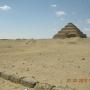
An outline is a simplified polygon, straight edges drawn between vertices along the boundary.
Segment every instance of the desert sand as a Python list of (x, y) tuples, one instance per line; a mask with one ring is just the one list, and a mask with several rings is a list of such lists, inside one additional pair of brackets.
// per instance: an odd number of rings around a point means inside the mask
[[(58, 86), (65, 86), (67, 85), (78, 90), (90, 90), (90, 40), (89, 38), (85, 39), (79, 38), (70, 38), (68, 39), (43, 39), (33, 40), (35, 39), (27, 40), (19, 40), (21, 39), (13, 40), (0, 40), (0, 70), (8, 71), (8, 72), (20, 75), (30, 76), (43, 83), (47, 83)], [(18, 84), (15, 84), (1, 78), (0, 79), (0, 90), (23, 90), (27, 87), (22, 86)], [(86, 81), (82, 82), (79, 81), (82, 79), (86, 79)], [(72, 81), (76, 79), (77, 80), (76, 82)], [(70, 81), (67, 80), (72, 80)], [(32, 90), (31, 88), (30, 90)]]

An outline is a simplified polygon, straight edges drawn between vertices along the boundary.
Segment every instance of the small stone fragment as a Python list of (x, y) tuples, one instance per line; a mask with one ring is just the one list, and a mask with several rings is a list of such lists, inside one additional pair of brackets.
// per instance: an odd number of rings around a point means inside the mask
[(82, 58), (82, 60), (85, 60), (85, 58)]

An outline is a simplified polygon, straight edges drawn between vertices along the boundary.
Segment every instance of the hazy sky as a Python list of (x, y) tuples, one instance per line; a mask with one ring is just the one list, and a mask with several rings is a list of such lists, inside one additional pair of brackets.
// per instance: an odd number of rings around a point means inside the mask
[(78, 26), (82, 31), (90, 36), (90, 0), (0, 0), (0, 38), (50, 38), (65, 25), (69, 22), (71, 22)]

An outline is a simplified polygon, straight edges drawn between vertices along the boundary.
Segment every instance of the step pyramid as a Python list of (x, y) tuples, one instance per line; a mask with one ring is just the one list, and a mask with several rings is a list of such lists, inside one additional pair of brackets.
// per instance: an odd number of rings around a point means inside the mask
[(68, 23), (65, 27), (60, 30), (57, 34), (55, 34), (53, 38), (55, 39), (62, 38), (66, 38), (77, 37), (86, 38), (87, 37), (86, 34), (85, 34), (81, 31), (80, 30), (80, 29), (76, 27), (73, 23)]

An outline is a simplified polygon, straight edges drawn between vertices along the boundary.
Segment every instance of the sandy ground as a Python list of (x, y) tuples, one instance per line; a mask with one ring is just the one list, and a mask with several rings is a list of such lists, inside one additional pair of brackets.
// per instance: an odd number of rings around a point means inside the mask
[[(63, 86), (68, 85), (73, 88), (76, 88), (76, 90), (90, 90), (90, 51), (90, 39), (84, 39), (74, 38), (72, 39), (65, 39), (55, 40), (51, 39), (45, 40), (0, 40), (0, 69), (2, 69), (6, 71), (20, 75), (31, 76), (37, 80), (44, 83), (44, 82), (47, 83), (53, 84), (57, 86), (61, 85)], [(0, 78), (0, 90), (23, 90), (26, 88), (22, 86), (17, 84), (12, 83), (8, 81), (4, 80)], [(83, 82), (79, 80), (84, 79), (85, 79)], [(77, 80), (76, 82), (74, 81)]]

